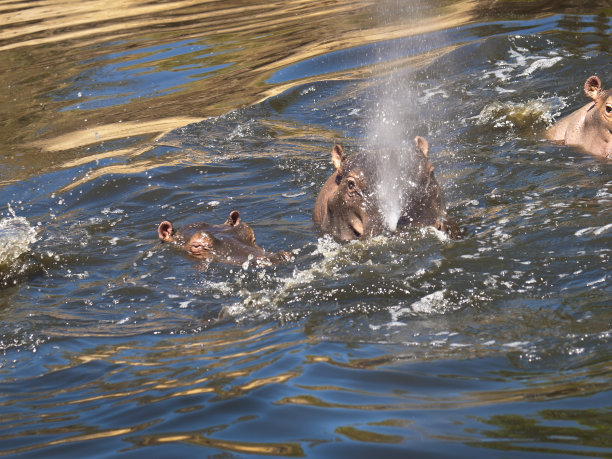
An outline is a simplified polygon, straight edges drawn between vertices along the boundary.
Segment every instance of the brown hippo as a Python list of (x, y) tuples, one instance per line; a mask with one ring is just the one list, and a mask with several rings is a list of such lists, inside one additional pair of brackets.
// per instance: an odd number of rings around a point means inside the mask
[(612, 159), (612, 91), (603, 89), (600, 79), (596, 76), (591, 76), (586, 81), (584, 87), (585, 94), (592, 99), (590, 103), (561, 119), (546, 131), (546, 137), (551, 141), (563, 144), (578, 146), (592, 154)]
[(415, 138), (416, 152), (399, 152), (404, 155), (412, 155), (415, 159), (390, 167), (400, 170), (395, 173), (400, 178), (390, 194), (400, 198), (397, 212), (390, 222), (384, 208), (385, 200), (376, 195), (381, 183), (376, 177), (381, 175), (372, 155), (357, 153), (350, 156), (345, 155), (340, 145), (334, 146), (331, 153), (333, 163), (336, 170), (323, 186), (317, 198), (313, 212), (313, 221), (325, 233), (331, 234), (336, 240), (343, 241), (355, 239), (365, 239), (382, 233), (386, 230), (394, 230), (398, 226), (433, 226), (454, 238), (459, 237), (459, 229), (455, 222), (447, 217), (445, 210), (440, 187), (434, 176), (433, 168), (428, 160), (428, 142), (421, 136)]
[(162, 243), (168, 242), (185, 251), (191, 256), (208, 261), (217, 261), (225, 263), (238, 265), (243, 263), (262, 265), (268, 265), (291, 260), (292, 256), (284, 251), (269, 253), (256, 244), (254, 233), (250, 226), (241, 221), (239, 211), (233, 210), (224, 224), (210, 224), (202, 222), (188, 224), (179, 229), (175, 229), (170, 221), (163, 221), (158, 228), (159, 239)]

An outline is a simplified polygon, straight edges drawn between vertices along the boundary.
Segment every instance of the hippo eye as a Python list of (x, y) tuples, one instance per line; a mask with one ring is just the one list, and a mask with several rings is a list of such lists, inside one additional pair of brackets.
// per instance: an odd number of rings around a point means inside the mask
[(356, 184), (354, 180), (349, 178), (347, 182), (348, 189), (350, 190), (354, 190), (356, 186)]
[(606, 105), (606, 112), (607, 114), (611, 114), (612, 112), (612, 105)]

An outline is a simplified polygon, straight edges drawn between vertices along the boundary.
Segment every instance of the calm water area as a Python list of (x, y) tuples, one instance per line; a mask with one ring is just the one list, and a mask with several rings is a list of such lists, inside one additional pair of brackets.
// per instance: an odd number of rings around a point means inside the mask
[[(556, 119), (588, 103), (582, 87), (589, 76), (598, 74), (605, 88), (612, 88), (612, 5), (610, 1), (464, 0), (108, 1), (0, 0), (0, 457), (402, 457), (511, 458), (612, 457), (612, 161), (544, 141), (543, 131)], [(333, 170), (329, 153), (336, 142), (350, 152), (366, 149), (373, 137), (406, 143), (423, 135), (451, 216), (460, 224), (465, 237), (453, 241), (432, 229), (409, 229), (362, 242), (338, 243), (316, 230), (310, 215), (319, 190)], [(222, 223), (235, 208), (254, 229), (259, 244), (269, 251), (290, 250), (296, 261), (260, 268), (203, 263), (157, 243), (157, 225), (166, 218), (178, 225), (200, 221)], [(389, 183), (402, 182), (389, 171)]]

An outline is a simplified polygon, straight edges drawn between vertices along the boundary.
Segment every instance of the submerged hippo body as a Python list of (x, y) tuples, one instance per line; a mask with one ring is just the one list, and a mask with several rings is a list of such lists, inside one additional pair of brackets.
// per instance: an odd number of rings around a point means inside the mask
[[(364, 239), (381, 234), (387, 229), (380, 200), (375, 194), (376, 168), (371, 156), (357, 153), (350, 156), (345, 155), (341, 146), (337, 145), (332, 150), (332, 161), (336, 170), (323, 186), (317, 198), (313, 212), (313, 221), (323, 232), (332, 235), (336, 240), (343, 241), (355, 239)], [(395, 224), (399, 227), (406, 226), (433, 226), (454, 238), (459, 237), (459, 229), (455, 222), (447, 218), (442, 197), (441, 189), (434, 176), (432, 167), (428, 160), (428, 143), (423, 137), (416, 137), (415, 142), (417, 149), (409, 167), (401, 170), (400, 181), (394, 192), (401, 194), (401, 211)]]
[(590, 103), (561, 119), (546, 131), (546, 137), (553, 142), (569, 145), (579, 146), (588, 152), (595, 155), (612, 158), (612, 91), (603, 89), (600, 79), (596, 76), (592, 76), (585, 81), (584, 90), (586, 95), (592, 99)]
[(175, 229), (170, 221), (163, 221), (158, 228), (158, 236), (162, 243), (170, 243), (193, 257), (207, 261), (217, 261), (230, 264), (241, 264), (247, 263), (268, 265), (290, 260), (292, 255), (283, 251), (275, 253), (267, 252), (256, 244), (254, 233), (250, 226), (241, 221), (239, 212), (235, 210), (229, 214), (227, 221), (223, 224), (210, 224), (202, 222), (188, 224), (179, 229)]

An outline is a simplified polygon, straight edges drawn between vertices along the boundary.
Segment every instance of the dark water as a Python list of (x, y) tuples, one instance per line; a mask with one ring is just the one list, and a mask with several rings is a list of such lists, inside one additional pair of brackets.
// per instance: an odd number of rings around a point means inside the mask
[[(0, 3), (0, 99), (3, 113), (0, 126), (0, 283), (0, 455), (29, 457), (185, 456), (446, 457), (612, 457), (612, 284), (609, 270), (612, 247), (612, 163), (543, 141), (541, 132), (553, 119), (585, 104), (581, 85), (593, 73), (611, 87), (611, 5), (513, 4), (318, 2), (176, 2), (111, 7), (91, 1), (73, 5)], [(376, 135), (407, 142), (418, 134), (429, 138), (431, 159), (448, 201), (448, 210), (466, 232), (463, 240), (449, 241), (432, 230), (415, 230), (362, 243), (336, 244), (312, 227), (311, 212), (318, 190), (332, 170), (328, 154), (335, 141), (354, 151)], [(156, 244), (156, 226), (161, 220), (223, 222), (232, 209), (238, 209), (266, 250), (293, 250), (296, 262), (259, 269), (201, 264)]]

